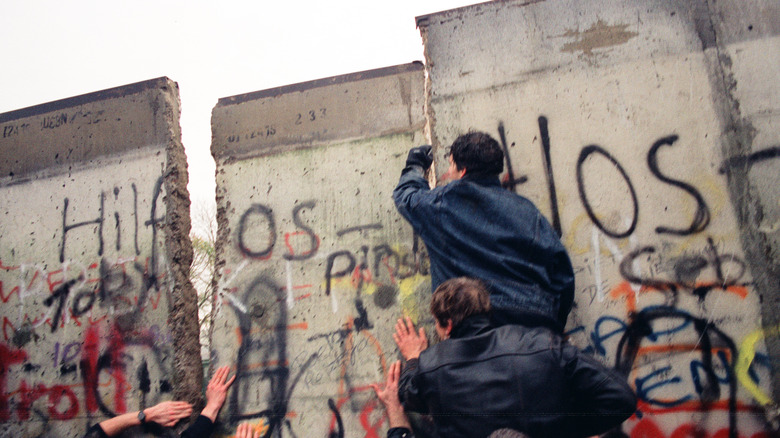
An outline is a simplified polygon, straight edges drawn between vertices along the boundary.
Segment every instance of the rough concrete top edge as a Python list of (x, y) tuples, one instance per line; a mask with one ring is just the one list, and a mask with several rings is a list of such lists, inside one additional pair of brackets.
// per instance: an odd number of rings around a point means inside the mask
[(541, 2), (546, 0), (530, 0), (518, 2), (518, 0), (492, 0), (462, 7), (438, 12), (423, 15), (416, 17), (416, 24), (418, 28), (425, 27), (429, 24), (430, 19), (439, 17), (444, 18), (444, 16), (474, 8), (478, 8), (486, 5), (500, 3), (518, 3), (518, 7)]
[(47, 113), (75, 106), (113, 98), (135, 94), (151, 89), (158, 88), (170, 84), (177, 84), (166, 76), (129, 84), (76, 96), (24, 108), (4, 113), (0, 113), (0, 123), (11, 121)]
[(244, 94), (221, 98), (219, 100), (216, 107), (220, 107), (232, 105), (253, 100), (281, 95), (293, 92), (302, 91), (332, 85), (365, 80), (407, 72), (421, 70), (425, 69), (421, 61), (413, 61), (411, 63), (375, 69), (303, 82)]

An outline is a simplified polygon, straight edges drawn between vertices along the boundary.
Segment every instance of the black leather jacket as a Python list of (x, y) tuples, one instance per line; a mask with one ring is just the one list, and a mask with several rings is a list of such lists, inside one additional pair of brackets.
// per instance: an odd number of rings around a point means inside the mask
[(637, 399), (624, 378), (565, 342), (554, 332), (543, 327), (530, 328), (514, 325), (507, 325), (493, 329), (486, 315), (469, 317), (454, 329), (450, 338), (425, 350), (419, 358), (408, 361), (401, 375), (399, 397), (407, 410), (433, 415), (440, 437), (485, 437), (498, 428), (511, 428), (535, 437), (585, 437), (603, 433), (620, 424), (634, 413)]

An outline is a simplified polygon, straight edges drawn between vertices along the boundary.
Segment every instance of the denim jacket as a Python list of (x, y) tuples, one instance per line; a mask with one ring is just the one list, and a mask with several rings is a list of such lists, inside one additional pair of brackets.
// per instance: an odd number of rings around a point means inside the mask
[(545, 325), (562, 331), (573, 302), (574, 288), (574, 276), (571, 262), (563, 245), (550, 224), (530, 200), (502, 188), (497, 176), (474, 178), (468, 176), (431, 190), (420, 166), (408, 166), (403, 170), (399, 183), (392, 194), (399, 213), (407, 220), (426, 245), (431, 267), (432, 291), (447, 279), (464, 276), (481, 279), (489, 289), (495, 324)]

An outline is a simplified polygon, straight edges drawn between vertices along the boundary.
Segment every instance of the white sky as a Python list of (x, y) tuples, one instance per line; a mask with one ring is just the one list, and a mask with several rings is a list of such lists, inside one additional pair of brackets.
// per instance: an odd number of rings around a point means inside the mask
[(87, 93), (163, 76), (178, 82), (182, 106), (182, 139), (188, 154), (190, 181), (189, 189), (194, 211), (214, 204), (214, 163), (210, 153), (210, 113), (219, 98), (327, 77), (424, 60), (422, 42), (414, 17), (477, 3), (482, 0), (401, 0), (381, 1), (335, 0), (327, 1), (303, 0), (250, 1), (216, 0), (207, 1), (139, 0), (124, 1), (96, 0), (4, 0), (0, 20), (0, 113)]

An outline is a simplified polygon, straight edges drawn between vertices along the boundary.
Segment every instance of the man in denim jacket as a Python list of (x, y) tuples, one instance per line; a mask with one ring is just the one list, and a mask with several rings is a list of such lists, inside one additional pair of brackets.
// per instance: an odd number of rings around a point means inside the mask
[(564, 247), (549, 223), (532, 202), (501, 187), (498, 175), (503, 171), (504, 157), (498, 142), (486, 133), (471, 132), (457, 138), (449, 150), (450, 167), (444, 178), (452, 180), (449, 184), (431, 190), (424, 174), (432, 163), (431, 146), (421, 146), (411, 149), (399, 182), (392, 195), (400, 214), (407, 219), (426, 245), (431, 267), (432, 291), (447, 279), (464, 276), (482, 279), (488, 287), (493, 310), (492, 320), (496, 326), (509, 323), (530, 326), (546, 326), (562, 332), (573, 301), (574, 279), (572, 265)]

